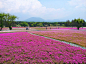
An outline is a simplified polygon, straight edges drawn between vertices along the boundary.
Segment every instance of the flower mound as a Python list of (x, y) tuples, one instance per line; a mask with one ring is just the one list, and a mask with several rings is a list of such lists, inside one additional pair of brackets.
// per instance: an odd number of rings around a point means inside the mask
[(45, 38), (40, 36), (32, 35), (26, 32), (18, 32), (16, 33), (10, 33), (0, 34), (0, 63), (6, 63), (10, 64), (13, 63), (22, 64), (20, 63), (25, 64), (41, 63), (39, 64), (43, 63), (46, 64), (44, 63), (49, 63), (47, 64), (52, 63), (52, 64), (59, 63), (77, 63), (75, 64), (80, 63), (86, 63), (86, 49), (82, 49), (78, 47), (71, 46), (68, 44), (67, 44), (60, 42), (50, 39)]

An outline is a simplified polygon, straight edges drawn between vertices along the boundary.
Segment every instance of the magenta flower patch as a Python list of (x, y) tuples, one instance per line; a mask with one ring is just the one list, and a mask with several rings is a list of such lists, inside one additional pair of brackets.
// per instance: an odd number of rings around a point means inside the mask
[(67, 44), (57, 41), (50, 39), (45, 38), (40, 36), (32, 35), (26, 32), (18, 32), (16, 33), (10, 33), (0, 34), (0, 63), (4, 63), (8, 64), (6, 63), (10, 64), (13, 63), (22, 64), (20, 63), (24, 64), (28, 64), (41, 63), (39, 64), (44, 63), (48, 64), (52, 63), (50, 64), (61, 63), (77, 63), (75, 64), (80, 63), (86, 63), (86, 49), (82, 49), (78, 47), (71, 46)]

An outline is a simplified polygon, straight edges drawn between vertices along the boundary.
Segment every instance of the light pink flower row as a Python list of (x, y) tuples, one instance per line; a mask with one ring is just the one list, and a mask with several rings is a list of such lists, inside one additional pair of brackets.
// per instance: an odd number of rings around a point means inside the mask
[(86, 47), (86, 31), (82, 31), (72, 30), (58, 30), (54, 31), (36, 31), (32, 32), (32, 33), (44, 36), (47, 36), (48, 37), (57, 39), (62, 40), (76, 44), (77, 44), (81, 46)]

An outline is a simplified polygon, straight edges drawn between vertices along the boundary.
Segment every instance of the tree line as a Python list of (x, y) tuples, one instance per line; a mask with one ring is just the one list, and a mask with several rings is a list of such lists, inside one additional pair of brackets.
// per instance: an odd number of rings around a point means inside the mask
[(41, 27), (54, 26), (59, 26), (72, 27), (77, 27), (78, 31), (80, 27), (86, 27), (86, 23), (85, 20), (79, 18), (77, 19), (73, 19), (72, 21), (68, 20), (65, 22), (20, 22), (22, 21), (19, 22), (18, 20), (17, 24), (20, 26), (24, 26), (24, 27), (29, 25), (31, 27)]
[(65, 26), (70, 27), (77, 27), (78, 31), (80, 27), (86, 27), (86, 23), (85, 20), (78, 18), (79, 19), (75, 19), (71, 21), (67, 20), (65, 24)]
[(72, 27), (77, 27), (78, 31), (80, 27), (86, 27), (86, 23), (85, 20), (79, 18), (77, 19), (73, 19), (72, 21), (68, 20), (65, 22), (31, 22), (19, 21), (14, 21), (19, 18), (18, 17), (14, 15), (12, 15), (8, 13), (7, 14), (5, 13), (0, 13), (0, 25), (1, 29), (0, 30), (2, 30), (3, 26), (8, 27), (9, 27), (10, 30), (12, 30), (12, 27), (21, 27), (21, 26), (25, 27), (29, 26), (30, 27), (42, 27), (55, 26), (59, 26)]
[(16, 26), (21, 26), (25, 27), (29, 25), (31, 27), (40, 27), (53, 26), (64, 26), (65, 22), (28, 22), (22, 21), (18, 21), (14, 23), (18, 25)]

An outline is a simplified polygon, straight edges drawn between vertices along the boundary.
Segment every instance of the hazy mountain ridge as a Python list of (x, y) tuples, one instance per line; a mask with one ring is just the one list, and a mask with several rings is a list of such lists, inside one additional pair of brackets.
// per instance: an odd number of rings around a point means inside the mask
[(36, 21), (37, 23), (37, 21), (41, 22), (45, 21), (45, 20), (39, 17), (32, 17), (25, 20), (26, 21)]
[(32, 22), (62, 22), (58, 19), (50, 20), (45, 20), (39, 17), (33, 17), (29, 18), (23, 21)]

